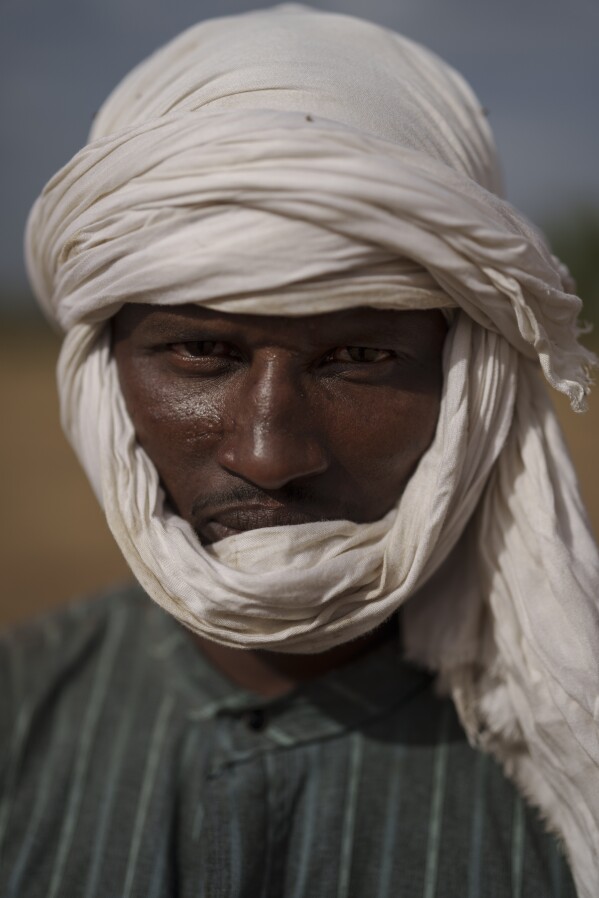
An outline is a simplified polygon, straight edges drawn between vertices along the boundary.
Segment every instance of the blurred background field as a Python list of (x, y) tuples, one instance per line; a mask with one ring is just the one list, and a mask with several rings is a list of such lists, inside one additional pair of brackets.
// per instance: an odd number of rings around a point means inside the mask
[[(0, 464), (3, 476), (3, 500), (0, 506), (2, 598), (0, 605), (0, 624), (21, 619), (129, 576), (81, 468), (60, 430), (54, 370), (60, 342), (40, 317), (31, 313), (25, 316), (5, 315), (0, 321), (0, 399), (4, 417), (3, 437), (0, 443)], [(588, 300), (586, 318), (599, 322), (599, 216), (586, 211), (575, 215), (552, 235), (553, 245), (578, 278), (580, 291)], [(596, 533), (599, 533), (599, 481), (595, 467), (599, 443), (599, 388), (586, 415), (573, 414), (563, 397), (556, 397), (556, 405), (579, 475), (582, 490)], [(597, 342), (590, 336), (589, 345)]]
[(41, 320), (4, 320), (0, 338), (0, 399), (4, 422), (0, 451), (0, 466), (3, 477), (3, 500), (0, 506), (0, 569), (2, 573), (0, 624), (22, 618), (128, 576), (127, 568), (112, 540), (97, 502), (79, 465), (60, 428), (55, 380), (55, 365), (60, 341)]

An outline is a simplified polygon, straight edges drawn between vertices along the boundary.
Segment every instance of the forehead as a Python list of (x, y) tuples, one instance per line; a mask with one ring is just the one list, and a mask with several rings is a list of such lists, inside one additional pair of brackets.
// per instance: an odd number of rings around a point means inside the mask
[(188, 334), (190, 339), (206, 331), (251, 343), (269, 340), (278, 343), (333, 342), (345, 338), (356, 338), (414, 342), (420, 342), (444, 336), (447, 322), (439, 310), (416, 310), (376, 309), (366, 306), (312, 315), (289, 316), (228, 313), (191, 304), (173, 307), (138, 304), (126, 304), (115, 317), (113, 324), (117, 338), (182, 339)]

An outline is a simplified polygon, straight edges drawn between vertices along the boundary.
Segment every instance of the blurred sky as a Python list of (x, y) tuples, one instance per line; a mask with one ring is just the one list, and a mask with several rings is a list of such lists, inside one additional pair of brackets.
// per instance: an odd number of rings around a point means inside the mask
[[(581, 205), (599, 206), (599, 0), (344, 0), (310, 3), (316, 8), (357, 15), (384, 24), (430, 46), (465, 75), (490, 113), (504, 168), (508, 197), (538, 223), (552, 222)], [(2, 0), (0, 11), (0, 95), (2, 198), (0, 205), (0, 309), (24, 297), (26, 283), (22, 258), (22, 234), (28, 209), (47, 179), (84, 143), (94, 113), (113, 86), (139, 60), (182, 29), (202, 19), (274, 4), (225, 0), (214, 2), (183, 0)]]

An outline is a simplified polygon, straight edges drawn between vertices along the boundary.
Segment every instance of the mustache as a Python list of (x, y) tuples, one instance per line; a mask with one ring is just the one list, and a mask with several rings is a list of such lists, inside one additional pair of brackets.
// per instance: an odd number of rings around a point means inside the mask
[(308, 503), (313, 503), (317, 498), (314, 493), (303, 485), (292, 482), (275, 491), (266, 491), (247, 483), (243, 483), (197, 498), (193, 503), (191, 509), (191, 515), (201, 517), (205, 511), (228, 506), (245, 504), (286, 505)]
[(267, 491), (246, 482), (241, 482), (230, 487), (197, 497), (191, 505), (191, 516), (193, 525), (196, 530), (211, 516), (228, 509), (235, 508), (242, 509), (246, 506), (260, 506), (266, 509), (283, 511), (288, 510), (291, 514), (304, 515), (314, 521), (323, 521), (339, 519), (350, 520), (358, 520), (351, 503), (336, 495), (328, 497), (304, 484), (291, 481), (283, 487), (272, 491)]

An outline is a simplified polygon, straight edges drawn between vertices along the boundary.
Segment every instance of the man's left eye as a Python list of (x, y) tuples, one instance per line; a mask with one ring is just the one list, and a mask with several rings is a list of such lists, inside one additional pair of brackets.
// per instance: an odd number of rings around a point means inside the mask
[(394, 355), (390, 350), (386, 350), (367, 347), (351, 346), (346, 347), (341, 347), (335, 350), (330, 354), (329, 359), (333, 361), (361, 363), (374, 363), (388, 360)]

